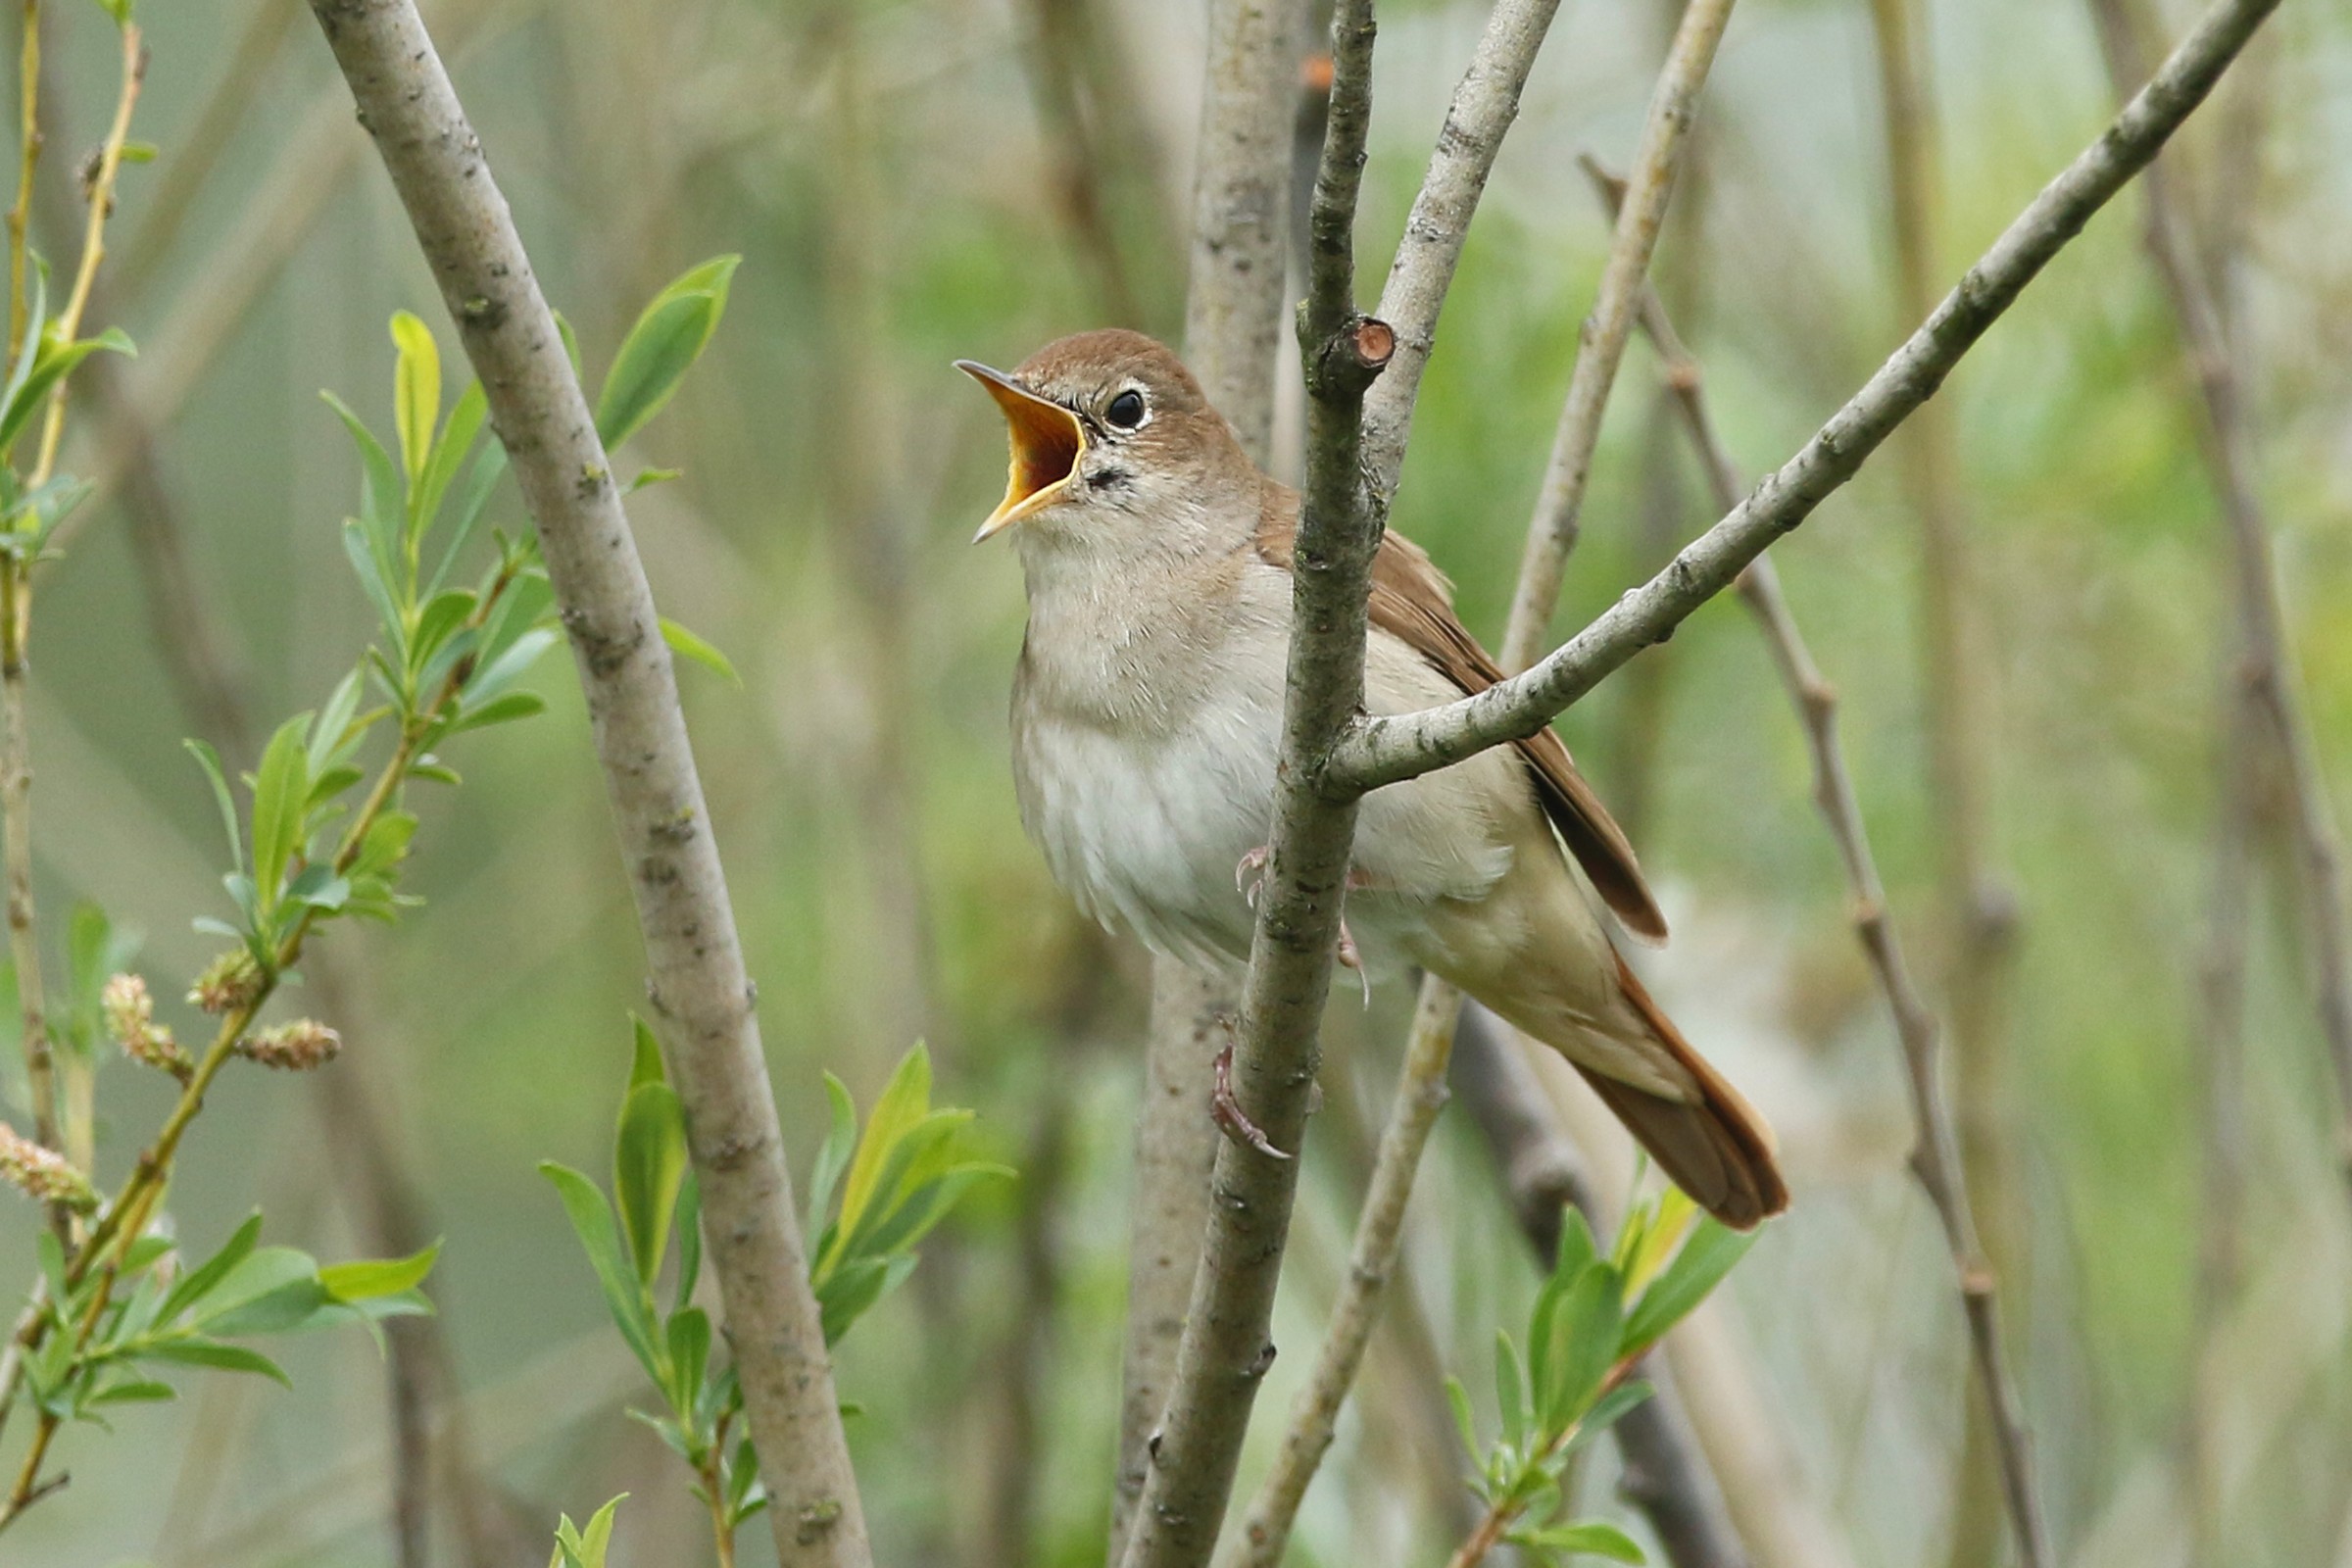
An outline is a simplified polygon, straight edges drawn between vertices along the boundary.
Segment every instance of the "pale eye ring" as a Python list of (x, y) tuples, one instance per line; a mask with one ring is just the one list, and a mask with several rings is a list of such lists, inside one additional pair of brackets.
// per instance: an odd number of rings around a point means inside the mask
[(1104, 416), (1109, 425), (1126, 430), (1132, 430), (1143, 424), (1146, 414), (1146, 403), (1142, 393), (1134, 388), (1127, 388), (1113, 398), (1105, 408)]

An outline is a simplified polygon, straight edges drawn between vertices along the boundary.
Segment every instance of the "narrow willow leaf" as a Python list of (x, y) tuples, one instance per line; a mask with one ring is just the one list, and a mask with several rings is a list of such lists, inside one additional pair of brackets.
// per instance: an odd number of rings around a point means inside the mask
[(1678, 1253), (1641, 1298), (1625, 1325), (1620, 1356), (1632, 1356), (1648, 1348), (1704, 1299), (1747, 1251), (1761, 1232), (1736, 1232), (1708, 1216), (1700, 1221)]
[(166, 1322), (175, 1318), (190, 1306), (199, 1302), (255, 1249), (263, 1223), (263, 1216), (257, 1211), (248, 1217), (239, 1228), (214, 1256), (181, 1278), (168, 1298), (160, 1315)]
[(283, 723), (269, 742), (255, 776), (253, 811), (254, 880), (262, 910), (274, 907), (287, 865), (300, 847), (309, 793), (306, 765), (309, 714), (305, 713)]
[(291, 1382), (281, 1368), (268, 1356), (246, 1348), (200, 1337), (191, 1336), (155, 1342), (141, 1348), (136, 1353), (139, 1359), (167, 1361), (268, 1376), (289, 1389)]
[(582, 1173), (553, 1161), (542, 1161), (538, 1169), (555, 1185), (569, 1219), (605, 1294), (610, 1311), (625, 1342), (657, 1384), (665, 1383), (663, 1357), (657, 1349), (652, 1336), (651, 1307), (624, 1256), (611, 1209), (603, 1194)]
[(614, 1195), (623, 1232), (641, 1285), (650, 1287), (662, 1264), (677, 1197), (688, 1167), (683, 1111), (678, 1097), (664, 1082), (638, 1083), (625, 1097), (616, 1131), (613, 1171)]
[[(392, 315), (389, 331), (396, 350), (395, 378), (395, 421), (404, 468), (413, 494), (431, 458), (433, 435), (439, 419), (441, 381), (438, 348), (432, 333), (422, 320), (405, 310)], [(411, 518), (412, 529), (418, 519)]]
[(741, 677), (731, 661), (718, 648), (670, 617), (661, 616), (660, 623), (662, 638), (672, 651), (705, 666), (739, 687), (743, 685)]
[(1604, 1522), (1587, 1522), (1512, 1532), (1506, 1539), (1514, 1544), (1543, 1550), (1601, 1556), (1638, 1567), (1646, 1561), (1642, 1548), (1621, 1530)]
[(438, 1241), (406, 1258), (354, 1260), (319, 1268), (318, 1280), (332, 1298), (342, 1302), (355, 1302), (410, 1291), (422, 1283), (436, 1262), (442, 1244)]
[(189, 737), (183, 744), (205, 772), (221, 815), (234, 866), (241, 868), (244, 864), (244, 853), (239, 818), (234, 800), (217, 752), (207, 741)]
[(741, 257), (722, 256), (688, 271), (660, 292), (647, 306), (621, 345), (599, 397), (596, 416), (598, 431), (608, 449), (618, 447), (655, 416), (669, 401), (686, 372), (705, 350), (722, 318), (732, 277)]

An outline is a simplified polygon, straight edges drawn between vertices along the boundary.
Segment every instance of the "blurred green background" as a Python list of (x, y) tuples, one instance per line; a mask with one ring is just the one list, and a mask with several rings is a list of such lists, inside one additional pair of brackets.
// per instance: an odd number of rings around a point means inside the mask
[[(1099, 1561), (1115, 1416), (1126, 1189), (1147, 965), (1130, 944), (1082, 928), (1019, 832), (1005, 761), (1004, 699), (1024, 614), (1013, 558), (963, 544), (1002, 487), (1002, 424), (948, 361), (1016, 362), (1048, 337), (1115, 320), (1175, 333), (1202, 41), (1199, 0), (444, 1), (427, 9), (547, 286), (597, 369), (659, 284), (712, 253), (745, 256), (718, 342), (622, 465), (683, 468), (631, 509), (664, 609), (728, 652), (744, 680), (681, 671), (791, 1146), (805, 1174), (830, 1067), (866, 1102), (913, 1037), (1022, 1180), (976, 1198), (839, 1356), (879, 1559), (900, 1564)], [(2207, 1334), (2191, 1309), (2201, 1222), (2197, 973), (2212, 831), (2229, 563), (2173, 320), (2142, 257), (2130, 191), (2031, 290), (1948, 385), (1988, 653), (1997, 861), (2018, 903), (2010, 1060), (1992, 1117), (2011, 1180), (1995, 1229), (2048, 1512), (2068, 1564), (2184, 1562), (2187, 1426), (2209, 1433), (2231, 1563), (2316, 1565), (2352, 1553), (2352, 1249), (2293, 865), (2272, 832), (2252, 923), (2241, 1281)], [(143, 964), (167, 1002), (211, 951), (187, 920), (218, 909), (218, 822), (191, 763), (185, 615), (209, 623), (265, 721), (320, 702), (367, 622), (336, 539), (359, 477), (320, 387), (389, 427), (391, 311), (447, 318), (305, 7), (283, 0), (148, 8), (152, 62), (137, 127), (161, 157), (126, 172), (96, 318), (124, 325), (142, 354), (78, 408), (66, 466), (114, 481), (42, 580), (35, 639), (35, 810), (45, 917), (89, 898), (148, 935)], [(453, 747), (464, 788), (415, 787), (425, 820), (408, 888), (430, 901), (395, 930), (335, 930), (354, 975), (341, 1074), (419, 1197), (456, 1385), (434, 1510), (444, 1560), (529, 1560), (555, 1520), (625, 1490), (615, 1563), (698, 1563), (709, 1546), (679, 1468), (624, 1410), (637, 1383), (536, 1160), (603, 1168), (641, 984), (637, 939), (568, 663), (537, 676), (553, 713)], [(1637, 841), (1678, 930), (1645, 967), (1664, 1003), (1777, 1124), (1797, 1195), (1716, 1311), (1803, 1491), (1834, 1527), (1818, 1560), (1875, 1567), (1941, 1560), (1968, 1366), (1941, 1238), (1903, 1167), (1910, 1126), (1892, 1032), (1851, 936), (1838, 867), (1809, 805), (1806, 752), (1753, 625), (1726, 599), (1582, 705), (1562, 727)], [(1781, 463), (1899, 340), (1876, 69), (1862, 0), (1748, 0), (1714, 69), (1695, 168), (1658, 264), (1743, 467)], [(1655, 0), (1586, 0), (1563, 7), (1494, 177), (1445, 318), (1395, 519), (1456, 577), (1466, 623), (1493, 640), (1607, 232), (1573, 157), (1629, 158), (1670, 15)], [(2230, 115), (2258, 129), (2257, 180), (2235, 189), (2252, 430), (2323, 764), (2352, 778), (2352, 12), (2288, 5), (2185, 151), (2204, 173)], [(64, 1439), (73, 1484), (10, 1534), (0, 1559), (48, 1567), (391, 1562), (385, 1371), (359, 1335), (289, 1346), (295, 1390), (197, 1376), (180, 1401)], [(1875, 463), (1776, 555), (1827, 672), (1904, 934), (1936, 972), (1938, 823), (1925, 780), (1914, 522), (1890, 463)], [(2104, 122), (2113, 101), (2083, 7), (1939, 0), (1928, 17), (1945, 200), (1939, 289)], [(225, 1078), (190, 1143), (172, 1205), (182, 1234), (209, 1247), (259, 1202), (275, 1237), (342, 1257), (368, 1246), (368, 1164), (318, 1084), (241, 1070)], [(1434, 1562), (1452, 1539), (1459, 1456), (1419, 1424), (1437, 1391), (1386, 1331), (1293, 1548), (1299, 1563)], [(1336, 1282), (1409, 997), (1344, 988), (1260, 1427), (1286, 1407)], [(1448, 1117), (1415, 1199), (1404, 1289), (1445, 1362), (1477, 1388), (1496, 1325), (1522, 1321), (1534, 1277), (1481, 1149)], [(1560, 628), (1578, 625), (1709, 517), (1638, 345), (1615, 395)], [(1374, 288), (1485, 7), (1408, 0), (1384, 7), (1362, 270)], [(70, 6), (56, 19), (49, 177), (67, 178), (113, 104), (112, 28)], [(102, 1166), (119, 1174), (164, 1105), (160, 1085), (119, 1065), (102, 1076)], [(1077, 122), (1052, 111), (1054, 20), (1090, 19), (1096, 89)], [(28, 1256), (31, 1207), (0, 1206), (0, 1256)], [(187, 574), (158, 573), (158, 531), (180, 539)]]

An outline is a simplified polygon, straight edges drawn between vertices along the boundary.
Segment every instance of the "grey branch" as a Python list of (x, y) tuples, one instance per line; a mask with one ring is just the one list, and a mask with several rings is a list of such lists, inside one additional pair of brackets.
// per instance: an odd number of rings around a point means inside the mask
[[(1285, 222), (1298, 60), (1306, 27), (1307, 0), (1211, 0), (1186, 317), (1186, 354), (1211, 405), (1226, 413), (1248, 454), (1263, 467), (1270, 463), (1277, 350), (1284, 310), (1289, 235)], [(1132, 1517), (1148, 1476), (1147, 1446), (1164, 1412), (1208, 1213), (1208, 1175), (1217, 1137), (1209, 1112), (1213, 1058), (1241, 1006), (1232, 987), (1163, 957), (1154, 960), (1144, 1095), (1138, 1123), (1118, 1456), (1106, 1561), (1115, 1567), (1124, 1554)]]
[(1331, 757), (1323, 786), (1334, 795), (1364, 791), (1459, 761), (1483, 749), (1532, 734), (1642, 650), (1667, 636), (1702, 604), (1728, 587), (1776, 539), (1795, 528), (1828, 495), (1846, 481), (1896, 426), (1934, 393), (1956, 364), (2048, 262), (2154, 153), (2204, 98), (2278, 0), (2223, 0), (2201, 20), (2113, 123), (2025, 209), (1930, 317), (1800, 451), (1649, 582), (1635, 590), (1535, 667), (1467, 700), (1412, 714), (1361, 721)]
[(1370, 569), (1381, 532), (1360, 474), (1361, 401), (1394, 347), (1387, 327), (1356, 316), (1352, 298), (1352, 230), (1367, 133), (1373, 26), (1370, 0), (1345, 0), (1334, 15), (1332, 106), (1313, 205), (1310, 290), (1298, 330), (1307, 378), (1307, 480), (1298, 536), (1283, 733), (1269, 852), (1232, 1073), (1239, 1108), (1282, 1156), (1228, 1139), (1218, 1147), (1211, 1217), (1179, 1353), (1175, 1388), (1124, 1560), (1128, 1568), (1170, 1568), (1206, 1563), (1216, 1542), (1254, 1397), (1271, 1358), (1270, 1322), (1319, 1054), (1319, 1021), (1328, 990), (1355, 815), (1353, 802), (1329, 800), (1309, 782), (1361, 703)]
[[(1739, 578), (1739, 590), (1760, 623), (1788, 697), (1805, 731), (1813, 765), (1815, 799), (1846, 875), (1855, 930), (1886, 997), (1903, 1053), (1918, 1137), (1911, 1166), (1936, 1209), (1949, 1245), (1979, 1372), (1990, 1411), (2012, 1518), (2028, 1563), (2047, 1562), (2046, 1537), (2034, 1485), (2029, 1437), (2000, 1336), (1994, 1276), (1981, 1247), (1963, 1174), (1954, 1117), (1942, 1087), (1938, 1023), (1919, 992), (1897, 937), (1838, 730), (1836, 692), (1822, 674), (1794, 619), (1769, 555), (1759, 556)], [(1666, 376), (1717, 505), (1729, 511), (1741, 492), (1739, 473), (1716, 434), (1705, 398), (1702, 370), (1676, 334), (1653, 289), (1642, 301), (1642, 323), (1659, 351)]]
[(1393, 363), (1366, 398), (1363, 436), (1366, 469), (1384, 511), (1396, 488), (1422, 374), (1434, 347), (1437, 322), (1502, 139), (1515, 120), (1525, 85), (1560, 0), (1497, 0), (1471, 63), (1455, 90), (1420, 189), (1411, 208), (1376, 312), (1396, 333)]
[(686, 1113), (704, 1202), (703, 1222), (770, 1503), (779, 1559), (792, 1568), (860, 1568), (871, 1560), (815, 1303), (810, 1293), (777, 1118), (725, 884), (653, 598), (591, 416), (504, 199), (412, 0), (313, 0), (313, 6), (455, 318), (534, 520), (581, 679), (647, 951), (654, 1006)]
[[(1405, 1048), (1403, 1066), (1352, 1244), (1351, 1260), (1309, 1380), (1297, 1396), (1276, 1464), (1254, 1498), (1230, 1560), (1238, 1568), (1271, 1568), (1282, 1560), (1302, 1495), (1331, 1443), (1339, 1409), (1355, 1380), (1400, 1246), (1404, 1214), (1422, 1153), (1446, 1096), (1446, 1080), (1462, 996), (1433, 975), (1424, 980)], [(1546, 486), (1551, 507), (1539, 509), (1505, 641), (1505, 661), (1524, 664), (1548, 622), (1573, 534), (1555, 525), (1579, 507), (1608, 390), (1624, 350), (1693, 108), (1733, 0), (1695, 0), (1686, 11), (1653, 96), (1636, 166), (1645, 203), (1637, 220), (1621, 221), (1602, 277), (1600, 297), (1576, 363), (1551, 467), (1559, 483)], [(1410, 222), (1390, 278), (1426, 344), (1485, 175), (1512, 114), (1550, 14), (1506, 16), (1498, 10), (1449, 109), (1447, 132), (1470, 128), (1473, 140), (1457, 154), (1444, 131), (1415, 213), (1443, 212), (1456, 242), (1417, 241)], [(1390, 395), (1388, 429), (1397, 445), (1390, 455), (1366, 454), (1365, 466), (1375, 496), (1394, 483), (1414, 398), (1410, 386)], [(1560, 451), (1580, 455), (1562, 471)]]
[[(2339, 844), (2328, 794), (2302, 696), (2278, 586), (2272, 527), (2260, 498), (2252, 440), (2245, 418), (2240, 368), (2222, 301), (2199, 265), (2195, 246), (2158, 168), (2146, 181), (2145, 244), (2176, 318), (2199, 394), (2201, 442), (2229, 530), (2233, 579), (2238, 692), (2257, 714), (2283, 766), (2298, 858), (2304, 877), (2305, 921), (2317, 982), (2317, 1010), (2342, 1102), (2337, 1156), (2344, 1173), (2352, 1176), (2352, 919), (2347, 916)], [(2112, 73), (2122, 76), (2132, 65), (2128, 26), (2115, 0), (2094, 3)]]

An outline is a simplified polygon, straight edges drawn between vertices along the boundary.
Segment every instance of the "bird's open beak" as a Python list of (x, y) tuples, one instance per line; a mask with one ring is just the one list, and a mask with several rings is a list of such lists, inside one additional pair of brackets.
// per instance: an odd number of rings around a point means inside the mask
[(1083, 427), (1074, 414), (1059, 405), (1030, 393), (1002, 372), (972, 361), (957, 361), (955, 366), (976, 379), (992, 396), (1007, 420), (1010, 445), (1008, 484), (1004, 499), (973, 537), (976, 544), (1054, 503), (1063, 493), (1086, 446)]

